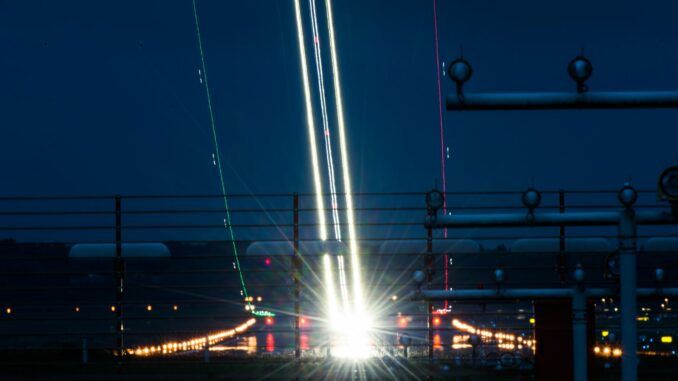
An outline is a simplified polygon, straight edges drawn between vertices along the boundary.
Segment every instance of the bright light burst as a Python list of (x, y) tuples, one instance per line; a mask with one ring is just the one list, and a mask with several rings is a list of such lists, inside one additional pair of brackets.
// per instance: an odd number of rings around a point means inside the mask
[[(345, 124), (331, 1), (325, 0), (326, 22), (329, 41), (336, 120), (336, 127), (338, 131), (341, 173), (341, 180), (343, 184), (347, 226), (348, 253), (349, 263), (345, 264), (344, 253), (325, 254), (323, 261), (324, 280), (326, 289), (326, 308), (328, 327), (331, 333), (331, 345), (334, 356), (341, 357), (363, 358), (372, 355), (372, 345), (371, 340), (372, 321), (365, 308), (355, 222)], [(309, 0), (309, 5), (316, 70), (327, 167), (327, 173), (331, 199), (332, 220), (336, 240), (341, 242), (342, 238), (338, 209), (335, 172), (324, 76), (316, 4), (316, 0)], [(323, 241), (327, 241), (326, 210), (322, 196), (322, 187), (316, 143), (316, 132), (311, 98), (305, 42), (301, 13), (300, 0), (295, 0), (296, 24), (299, 45), (307, 123), (312, 162), (320, 236)], [(336, 258), (337, 273), (333, 272), (332, 257)], [(350, 284), (346, 273), (347, 267), (351, 269)], [(341, 300), (337, 297), (337, 283)]]

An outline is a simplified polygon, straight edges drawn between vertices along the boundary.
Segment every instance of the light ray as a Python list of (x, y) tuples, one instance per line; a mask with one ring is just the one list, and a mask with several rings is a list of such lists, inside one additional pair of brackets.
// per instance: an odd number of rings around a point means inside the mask
[(331, 0), (325, 0), (327, 17), (327, 22), (330, 44), (330, 49), (332, 66), (333, 80), (339, 134), (340, 150), (342, 166), (342, 178), (344, 187), (348, 228), (348, 236), (350, 252), (353, 287), (354, 302), (356, 311), (364, 311), (361, 272), (355, 227), (354, 210), (353, 201), (351, 191), (350, 166), (346, 141), (345, 122), (337, 56), (334, 30)]
[(311, 151), (316, 203), (318, 211), (318, 222), (321, 240), (327, 240), (327, 231), (322, 194), (322, 185), (321, 183), (314, 123), (310, 89), (306, 54), (300, 6), (300, 0), (295, 0), (295, 9), (297, 32), (302, 70), (302, 75), (306, 108), (307, 127)]
[(316, 4), (315, 0), (309, 0), (311, 16), (312, 33), (314, 38), (314, 48), (317, 78), (323, 127), (323, 134), (324, 138), (330, 190), (332, 215), (333, 219), (335, 236), (337, 240), (341, 241), (341, 232), (339, 214), (337, 209), (338, 207), (333, 155), (330, 135), (329, 122), (327, 114), (327, 105), (322, 62), (322, 58), (320, 46), (317, 16), (316, 11)]

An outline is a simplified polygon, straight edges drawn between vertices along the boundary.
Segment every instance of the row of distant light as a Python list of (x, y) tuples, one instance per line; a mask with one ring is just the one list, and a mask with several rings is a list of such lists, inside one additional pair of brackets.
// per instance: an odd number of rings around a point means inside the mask
[(232, 329), (219, 332), (215, 334), (200, 338), (196, 338), (179, 342), (170, 342), (159, 345), (139, 347), (135, 349), (128, 349), (127, 353), (131, 355), (142, 356), (147, 356), (171, 354), (182, 351), (201, 350), (205, 348), (206, 343), (211, 346), (225, 339), (233, 337), (240, 333), (244, 332), (256, 322), (256, 319), (252, 318), (246, 322)]
[[(10, 306), (5, 309), (6, 314), (10, 314), (14, 311), (13, 310)], [(146, 305), (145, 309), (149, 312), (153, 310), (153, 306), (151, 305)], [(110, 306), (110, 312), (115, 312), (118, 308), (114, 305)], [(76, 313), (81, 311), (81, 307), (79, 306), (75, 306), (74, 308), (74, 312), (76, 312)], [(172, 310), (177, 312), (179, 308), (178, 305), (172, 305)]]

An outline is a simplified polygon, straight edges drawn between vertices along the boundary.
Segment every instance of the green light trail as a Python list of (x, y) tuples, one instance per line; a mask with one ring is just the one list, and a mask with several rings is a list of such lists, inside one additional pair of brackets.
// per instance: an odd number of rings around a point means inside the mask
[(204, 53), (196, 5), (196, 0), (192, 0), (198, 43), (200, 54), (206, 92), (209, 113), (212, 133), (215, 150), (215, 157), (219, 174), (226, 216), (226, 223), (231, 239), (236, 265), (239, 275), (242, 291), (246, 301), (248, 298), (248, 294), (240, 264), (237, 247), (235, 241), (235, 237), (231, 222), (231, 219), (226, 191), (217, 137), (213, 110), (205, 62)]

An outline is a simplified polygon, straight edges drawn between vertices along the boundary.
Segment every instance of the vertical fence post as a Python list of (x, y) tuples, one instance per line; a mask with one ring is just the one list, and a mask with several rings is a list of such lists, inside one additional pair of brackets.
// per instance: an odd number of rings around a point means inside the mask
[(124, 262), (122, 256), (122, 225), (121, 196), (116, 194), (115, 199), (115, 249), (116, 253), (115, 262), (116, 284), (116, 303), (115, 308), (116, 316), (117, 350), (119, 358), (119, 364), (122, 363), (124, 352), (124, 341), (123, 332), (124, 328), (123, 323), (123, 305), (122, 305), (124, 281)]
[(297, 193), (294, 193), (293, 198), (293, 240), (294, 250), (292, 262), (293, 268), (294, 294), (294, 335), (295, 357), (296, 361), (300, 361), (301, 357), (300, 319), (301, 318), (300, 305), (300, 292), (301, 260), (299, 250), (299, 198)]
[(637, 334), (636, 317), (637, 313), (636, 276), (636, 230), (635, 213), (633, 209), (629, 207), (623, 212), (619, 227), (620, 288), (621, 326), (622, 360), (621, 367), (622, 381), (636, 381), (638, 360), (637, 353)]
[[(433, 251), (433, 238), (432, 229), (430, 226), (427, 230), (427, 250), (425, 258), (425, 265), (427, 277), (427, 285), (428, 289), (432, 289), (434, 260)], [(427, 305), (427, 333), (428, 355), (429, 361), (433, 361), (433, 332), (432, 328), (433, 322), (433, 303), (429, 302)]]
[[(566, 267), (565, 240), (565, 224), (560, 224), (559, 229), (559, 251), (557, 259), (556, 270), (558, 272), (561, 283), (564, 283), (566, 280)], [(563, 190), (559, 190), (559, 213), (565, 213), (565, 195)]]

